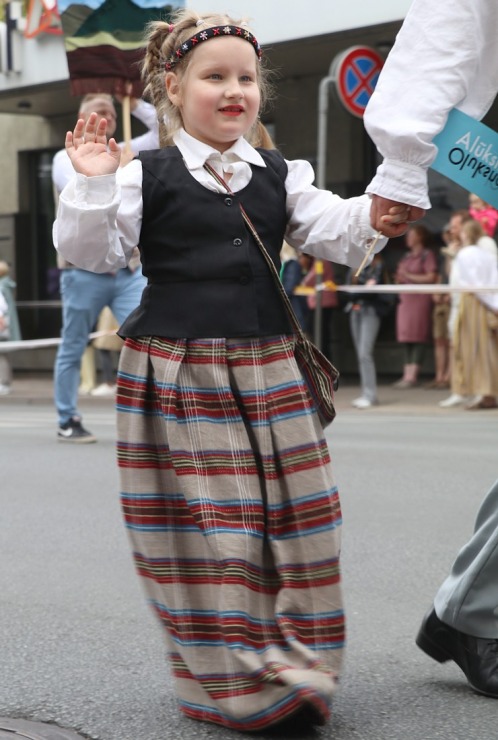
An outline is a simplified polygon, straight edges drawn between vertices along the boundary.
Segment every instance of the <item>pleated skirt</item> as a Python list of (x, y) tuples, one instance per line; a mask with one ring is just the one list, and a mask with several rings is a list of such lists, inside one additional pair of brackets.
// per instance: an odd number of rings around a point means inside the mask
[(181, 710), (191, 718), (210, 721), (237, 730), (258, 730), (278, 723), (304, 708), (318, 725), (327, 721), (340, 669), (344, 643), (344, 622), (339, 563), (341, 515), (338, 493), (333, 482), (329, 452), (317, 415), (294, 358), (292, 338), (173, 340), (157, 338), (127, 339), (121, 355), (118, 383), (118, 451), (123, 511), (137, 570), (147, 597), (162, 626)]

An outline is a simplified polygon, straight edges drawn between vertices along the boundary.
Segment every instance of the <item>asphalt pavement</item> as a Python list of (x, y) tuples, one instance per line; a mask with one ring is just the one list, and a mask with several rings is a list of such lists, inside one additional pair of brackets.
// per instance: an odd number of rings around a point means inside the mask
[[(16, 718), (74, 731), (93, 740), (236, 740), (244, 735), (186, 719), (178, 711), (160, 630), (145, 602), (133, 568), (119, 509), (117, 471), (114, 460), (115, 429), (113, 399), (88, 397), (80, 399), (85, 423), (100, 441), (93, 445), (72, 445), (57, 443), (51, 376), (16, 375), (11, 396), (0, 398), (1, 509), (0, 567), (0, 717)], [(440, 408), (437, 403), (448, 393), (417, 388), (399, 392), (381, 381), (379, 406), (361, 411), (350, 406), (359, 391), (354, 381), (345, 379), (336, 395), (338, 416), (327, 432), (344, 515), (342, 565), (348, 629), (345, 666), (329, 724), (307, 733), (280, 735), (284, 739), (316, 740), (496, 740), (498, 702), (472, 693), (459, 669), (453, 663), (438, 665), (417, 649), (414, 640), (419, 624), (455, 555), (469, 537), (479, 503), (498, 474), (498, 412)], [(257, 735), (262, 740), (274, 736), (267, 732)]]

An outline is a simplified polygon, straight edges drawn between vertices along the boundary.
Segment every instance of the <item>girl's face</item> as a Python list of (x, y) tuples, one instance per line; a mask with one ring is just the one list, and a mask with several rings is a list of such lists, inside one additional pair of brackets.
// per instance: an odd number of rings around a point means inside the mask
[(180, 79), (173, 71), (166, 74), (166, 88), (171, 101), (180, 109), (184, 128), (190, 135), (222, 152), (229, 148), (239, 137), (245, 135), (256, 121), (260, 105), (260, 93), (257, 78), (257, 56), (251, 44), (243, 39), (228, 36), (209, 40), (190, 52), (191, 58), (184, 76)]

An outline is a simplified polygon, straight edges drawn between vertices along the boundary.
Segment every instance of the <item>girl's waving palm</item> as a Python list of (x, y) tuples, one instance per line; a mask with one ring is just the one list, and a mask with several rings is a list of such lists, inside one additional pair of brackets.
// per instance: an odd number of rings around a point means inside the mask
[(86, 123), (83, 119), (79, 118), (73, 132), (67, 132), (65, 142), (66, 150), (76, 172), (89, 177), (113, 174), (119, 167), (121, 155), (121, 150), (113, 137), (107, 142), (106, 130), (108, 122), (103, 118), (97, 123), (98, 117), (96, 113), (91, 113)]

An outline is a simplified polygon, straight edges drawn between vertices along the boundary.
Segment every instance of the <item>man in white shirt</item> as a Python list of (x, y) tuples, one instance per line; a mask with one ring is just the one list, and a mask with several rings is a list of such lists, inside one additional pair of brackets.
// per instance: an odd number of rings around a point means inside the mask
[[(367, 190), (372, 196), (372, 226), (382, 230), (382, 217), (393, 204), (404, 203), (412, 206), (410, 219), (416, 220), (430, 207), (426, 173), (436, 154), (433, 138), (443, 128), (450, 111), (455, 107), (480, 120), (492, 104), (498, 90), (498, 2), (494, 0), (453, 0), (449, 2), (414, 0), (380, 76), (378, 84), (365, 113), (365, 126), (384, 159)], [(475, 691), (498, 699), (498, 479), (482, 504), (477, 516), (474, 535), (461, 551), (454, 563), (450, 574), (436, 594), (433, 607), (425, 617), (417, 637), (417, 645), (439, 663), (451, 660), (458, 664)]]
[[(58, 417), (58, 441), (80, 443), (96, 442), (96, 438), (82, 426), (80, 413), (77, 406), (82, 356), (87, 345), (89, 334), (95, 326), (98, 315), (105, 306), (109, 306), (120, 325), (139, 303), (145, 283), (138, 260), (125, 268), (103, 274), (98, 274), (77, 268), (58, 256), (58, 265), (61, 270), (61, 294), (63, 306), (63, 319), (61, 343), (58, 349), (54, 371), (54, 394)], [(157, 117), (154, 107), (142, 100), (131, 99), (131, 112), (149, 128), (146, 133), (131, 140), (128, 148), (124, 141), (119, 145), (124, 151), (122, 157), (125, 162), (142, 150), (158, 148), (159, 144)], [(91, 112), (97, 112), (99, 119), (106, 118), (109, 137), (116, 131), (116, 112), (111, 96), (103, 94), (87, 95), (80, 104), (79, 118), (87, 119)], [(76, 174), (65, 149), (56, 152), (51, 169), (56, 200), (66, 185)]]

